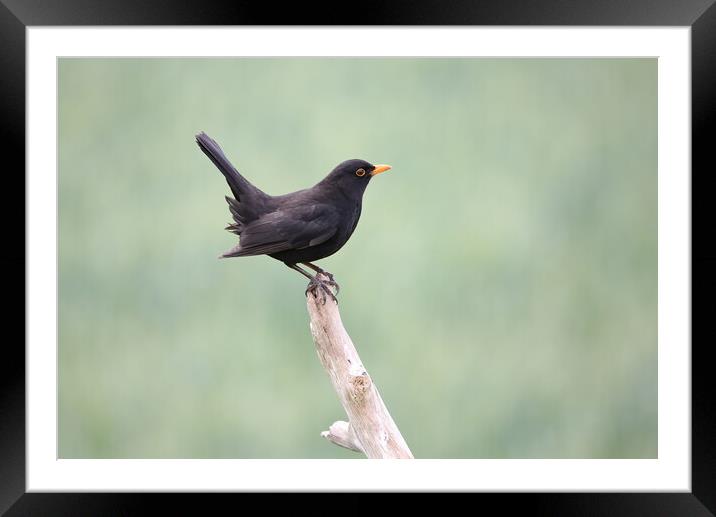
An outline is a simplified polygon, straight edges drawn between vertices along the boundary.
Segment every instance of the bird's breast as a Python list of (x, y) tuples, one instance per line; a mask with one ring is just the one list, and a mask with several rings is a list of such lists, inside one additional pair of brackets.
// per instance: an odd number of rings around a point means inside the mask
[(350, 237), (354, 231), (358, 223), (361, 213), (361, 203), (357, 203), (354, 207), (354, 209), (351, 215), (351, 223), (348, 228), (347, 237)]

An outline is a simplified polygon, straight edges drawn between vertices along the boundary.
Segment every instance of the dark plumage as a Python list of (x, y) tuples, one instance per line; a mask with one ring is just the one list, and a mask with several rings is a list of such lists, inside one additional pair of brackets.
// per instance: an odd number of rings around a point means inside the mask
[[(347, 241), (355, 229), (360, 217), (363, 194), (372, 177), (389, 169), (388, 165), (374, 165), (363, 160), (354, 159), (345, 161), (337, 166), (322, 180), (312, 187), (280, 196), (270, 196), (253, 185), (236, 170), (226, 157), (217, 143), (203, 132), (196, 135), (196, 141), (201, 149), (224, 175), (234, 197), (226, 197), (234, 222), (225, 228), (240, 237), (240, 244), (223, 254), (220, 258), (262, 255), (269, 255), (301, 273), (311, 280), (308, 290), (316, 291), (319, 287), (335, 299), (328, 286), (338, 287), (332, 276), (311, 262), (330, 256), (340, 249)], [(300, 267), (300, 262), (318, 273), (311, 275)], [(328, 280), (321, 279), (318, 274), (323, 273)]]

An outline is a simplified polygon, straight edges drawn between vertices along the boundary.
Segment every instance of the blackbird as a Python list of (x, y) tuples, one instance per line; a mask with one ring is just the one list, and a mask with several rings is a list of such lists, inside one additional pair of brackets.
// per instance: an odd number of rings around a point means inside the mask
[[(326, 294), (337, 301), (330, 287), (335, 287), (337, 295), (339, 287), (331, 274), (312, 263), (335, 253), (346, 243), (355, 229), (361, 213), (362, 199), (365, 190), (372, 177), (390, 169), (389, 165), (374, 165), (361, 159), (352, 159), (340, 163), (322, 180), (312, 187), (280, 196), (268, 195), (252, 184), (237, 171), (226, 157), (218, 144), (203, 132), (196, 135), (197, 144), (224, 176), (234, 197), (225, 196), (234, 221), (225, 229), (241, 237), (239, 244), (223, 254), (219, 258), (266, 255), (283, 262), (309, 279), (306, 295), (310, 290), (317, 299), (319, 291), (325, 304)], [(305, 265), (317, 274), (312, 275), (298, 265)]]

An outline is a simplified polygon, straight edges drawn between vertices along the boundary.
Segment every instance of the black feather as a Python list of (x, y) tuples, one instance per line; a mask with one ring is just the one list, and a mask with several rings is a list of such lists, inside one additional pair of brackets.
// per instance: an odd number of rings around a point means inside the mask
[(210, 159), (225, 177), (230, 188), (237, 200), (241, 200), (244, 195), (265, 196), (265, 194), (243, 177), (234, 167), (226, 157), (220, 147), (216, 142), (203, 132), (196, 135), (196, 141), (200, 148)]

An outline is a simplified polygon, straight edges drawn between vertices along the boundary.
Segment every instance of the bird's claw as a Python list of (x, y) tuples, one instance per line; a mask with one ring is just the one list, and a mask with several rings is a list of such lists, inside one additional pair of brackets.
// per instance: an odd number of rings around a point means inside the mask
[(334, 280), (334, 275), (328, 272), (323, 271), (322, 274), (329, 278), (328, 279), (325, 283), (332, 287), (336, 288), (336, 293), (337, 295), (340, 291), (340, 287), (338, 283)]
[[(326, 299), (326, 295), (330, 296), (337, 305), (338, 301), (335, 295), (339, 293), (339, 286), (333, 279), (333, 275), (329, 273), (319, 273), (311, 279), (304, 294), (307, 296), (310, 291), (317, 300), (319, 296), (319, 289), (322, 303), (325, 305)], [(336, 293), (334, 294), (329, 286), (336, 287)], [(322, 275), (326, 276), (329, 280), (324, 280), (318, 277)]]

